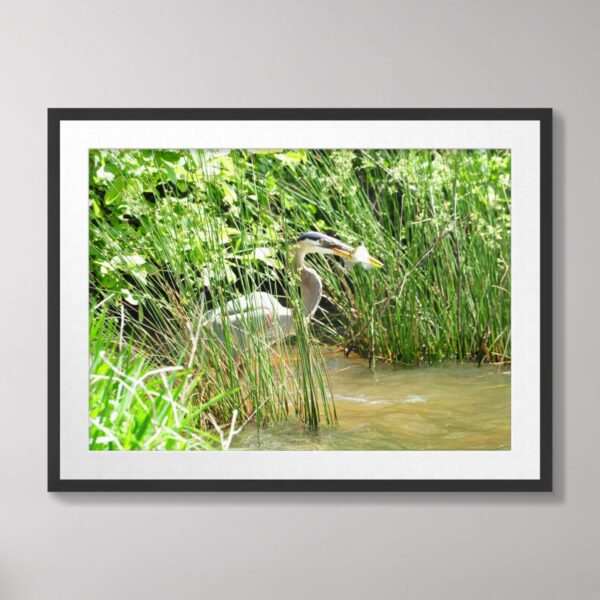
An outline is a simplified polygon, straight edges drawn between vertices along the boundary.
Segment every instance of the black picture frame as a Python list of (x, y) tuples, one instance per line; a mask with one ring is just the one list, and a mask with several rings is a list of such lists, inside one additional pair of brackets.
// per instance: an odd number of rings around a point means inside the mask
[[(552, 491), (552, 157), (552, 108), (403, 109), (355, 108), (335, 109), (271, 109), (208, 109), (52, 108), (48, 110), (48, 479), (48, 491), (194, 491), (223, 492), (227, 491), (306, 492), (477, 491)], [(148, 120), (212, 120), (423, 120), (539, 121), (540, 131), (540, 398), (540, 478), (531, 480), (277, 480), (84, 480), (62, 479), (60, 473), (60, 233), (60, 123), (72, 120)]]

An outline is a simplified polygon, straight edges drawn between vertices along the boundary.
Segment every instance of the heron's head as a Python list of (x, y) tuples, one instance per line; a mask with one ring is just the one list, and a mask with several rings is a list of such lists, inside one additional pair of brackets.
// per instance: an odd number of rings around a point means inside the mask
[[(352, 262), (355, 254), (355, 249), (335, 238), (318, 232), (308, 232), (299, 236), (296, 248), (302, 255), (311, 253), (328, 254), (333, 254), (341, 257), (348, 261)], [(383, 263), (368, 255), (365, 260), (371, 267), (381, 267)]]

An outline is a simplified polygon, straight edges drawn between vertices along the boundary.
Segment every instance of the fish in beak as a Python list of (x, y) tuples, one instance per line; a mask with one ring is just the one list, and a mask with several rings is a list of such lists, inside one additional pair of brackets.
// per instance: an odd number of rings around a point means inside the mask
[(363, 268), (367, 269), (374, 268), (379, 268), (383, 267), (383, 263), (374, 257), (371, 256), (368, 251), (364, 244), (362, 244), (353, 250), (350, 256), (347, 260), (351, 265), (360, 264)]

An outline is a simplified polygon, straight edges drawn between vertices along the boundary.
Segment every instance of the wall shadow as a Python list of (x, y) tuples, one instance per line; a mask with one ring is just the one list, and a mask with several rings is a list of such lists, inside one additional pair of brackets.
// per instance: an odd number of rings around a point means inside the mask
[(51, 494), (53, 501), (63, 504), (94, 507), (107, 506), (202, 506), (208, 508), (216, 506), (249, 507), (282, 505), (287, 506), (383, 506), (392, 505), (411, 506), (436, 505), (471, 506), (476, 505), (499, 506), (554, 505), (565, 503), (567, 495), (566, 484), (566, 382), (566, 286), (567, 245), (566, 232), (566, 126), (565, 117), (555, 110), (553, 121), (553, 371), (553, 468), (554, 492), (429, 492), (356, 493), (264, 492), (227, 493), (219, 492), (56, 492)]

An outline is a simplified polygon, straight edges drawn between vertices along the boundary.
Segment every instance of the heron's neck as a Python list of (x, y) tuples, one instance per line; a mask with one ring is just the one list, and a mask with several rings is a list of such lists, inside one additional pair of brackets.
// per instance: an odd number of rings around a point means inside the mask
[(301, 271), (306, 268), (305, 267), (304, 258), (306, 253), (298, 247), (297, 247), (294, 252), (294, 263), (296, 270)]
[(308, 317), (312, 317), (318, 308), (322, 294), (322, 286), (321, 279), (314, 270), (305, 267), (300, 270), (301, 280), (301, 294), (306, 313)]
[(312, 317), (319, 305), (322, 294), (322, 283), (320, 278), (314, 270), (305, 266), (304, 259), (306, 253), (297, 247), (294, 254), (294, 261), (296, 269), (298, 270), (301, 278), (301, 294), (306, 313), (308, 317)]

